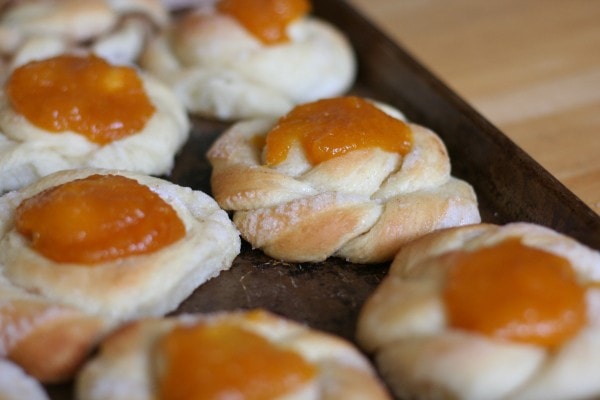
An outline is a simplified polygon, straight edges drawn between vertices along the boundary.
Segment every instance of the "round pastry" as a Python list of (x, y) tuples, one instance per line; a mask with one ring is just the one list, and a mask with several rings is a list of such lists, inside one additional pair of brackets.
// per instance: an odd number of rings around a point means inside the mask
[(176, 154), (188, 138), (190, 124), (183, 105), (164, 84), (130, 67), (112, 65), (93, 55), (63, 55), (30, 63), (14, 70), (8, 79), (0, 99), (0, 193), (27, 185), (41, 177), (60, 170), (85, 167), (122, 169), (156, 175), (167, 174), (172, 168)]
[(196, 8), (185, 12), (160, 35), (151, 40), (139, 62), (144, 68), (170, 84), (191, 113), (227, 120), (269, 115), (281, 115), (297, 104), (344, 93), (354, 81), (356, 63), (352, 49), (344, 35), (328, 23), (308, 14), (311, 8), (308, 0), (222, 0), (203, 3)]
[(166, 26), (169, 20), (168, 11), (159, 0), (22, 0), (10, 2), (0, 14), (0, 54), (10, 57), (13, 69), (30, 61), (48, 58), (76, 48), (85, 48), (104, 58), (108, 59), (115, 63), (131, 63), (137, 60), (150, 34), (154, 29)]
[(48, 400), (49, 398), (40, 383), (28, 375), (18, 366), (8, 360), (0, 358), (0, 399), (5, 400)]
[(257, 119), (236, 123), (211, 146), (207, 156), (213, 168), (211, 183), (213, 195), (221, 207), (234, 212), (233, 219), (245, 240), (274, 258), (295, 262), (321, 261), (333, 255), (357, 263), (375, 263), (391, 260), (403, 244), (425, 233), (446, 227), (480, 222), (476, 197), (470, 185), (450, 175), (450, 160), (441, 139), (433, 132), (419, 125), (403, 122), (399, 113), (388, 106), (382, 106), (358, 97), (349, 96), (326, 99), (301, 105), (279, 119)]
[(321, 332), (262, 310), (244, 311), (203, 315), (182, 315), (167, 318), (139, 320), (118, 331), (103, 342), (97, 355), (84, 366), (76, 381), (76, 394), (80, 400), (121, 399), (136, 399), (140, 400), (181, 398), (214, 399), (390, 399), (365, 357), (351, 344), (335, 336)]
[(570, 399), (599, 398), (600, 389), (600, 253), (548, 228), (528, 223), (513, 223), (503, 226), (485, 224), (452, 228), (427, 235), (402, 248), (393, 262), (388, 275), (361, 310), (357, 327), (357, 338), (361, 346), (374, 355), (380, 372), (399, 397), (415, 399), (544, 399)]
[[(160, 316), (173, 310), (199, 286), (229, 267), (240, 250), (239, 234), (224, 211), (207, 195), (160, 179), (138, 174), (108, 170), (83, 169), (57, 172), (29, 186), (0, 197), (0, 320), (11, 322), (0, 326), (0, 356), (6, 356), (20, 363), (28, 372), (47, 382), (65, 378), (102, 332), (127, 320), (148, 316)], [(49, 361), (43, 355), (49, 351), (65, 364), (50, 368)], [(42, 346), (50, 341), (47, 332), (58, 326), (58, 338), (53, 346)], [(73, 336), (82, 335), (81, 340), (67, 339), (69, 326), (73, 329)], [(38, 373), (32, 369), (37, 365), (51, 369)], [(73, 352), (74, 361), (67, 354)]]

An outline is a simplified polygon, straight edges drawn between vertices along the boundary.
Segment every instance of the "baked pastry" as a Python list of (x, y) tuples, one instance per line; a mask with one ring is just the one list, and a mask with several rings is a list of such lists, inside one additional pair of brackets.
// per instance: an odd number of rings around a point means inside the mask
[(399, 397), (419, 399), (568, 399), (599, 398), (600, 383), (597, 373), (600, 369), (600, 252), (593, 250), (554, 230), (529, 223), (512, 223), (504, 226), (486, 224), (452, 228), (427, 235), (402, 248), (393, 262), (388, 275), (361, 309), (357, 329), (358, 343), (375, 357), (380, 372)]
[(112, 335), (104, 341), (97, 355), (86, 364), (76, 381), (76, 394), (80, 400), (180, 398), (219, 399), (225, 398), (268, 399), (390, 399), (367, 360), (353, 345), (335, 336), (321, 332), (262, 310), (201, 315), (183, 315), (160, 319), (147, 319), (135, 322)]
[(450, 161), (442, 141), (435, 133), (420, 125), (404, 122), (397, 110), (357, 97), (349, 96), (321, 100), (301, 105), (279, 119), (257, 119), (239, 122), (226, 131), (209, 149), (207, 156), (213, 168), (211, 179), (212, 193), (221, 207), (234, 212), (233, 219), (245, 240), (274, 258), (295, 262), (321, 261), (333, 255), (357, 263), (376, 263), (391, 260), (403, 244), (425, 233), (446, 227), (480, 222), (475, 193), (470, 185), (450, 175)]
[(130, 67), (112, 65), (93, 55), (75, 55), (69, 54), (27, 64), (14, 71), (8, 79), (4, 92), (0, 97), (0, 193), (27, 185), (41, 177), (59, 170), (84, 167), (121, 169), (157, 175), (170, 173), (176, 154), (188, 138), (190, 125), (185, 109), (170, 89), (157, 80)]
[(110, 328), (110, 321), (100, 316), (89, 315), (75, 307), (64, 305), (57, 301), (28, 291), (17, 286), (3, 275), (0, 279), (0, 317), (2, 321), (0, 328), (0, 357), (9, 359), (25, 371), (33, 379), (51, 383), (64, 381), (72, 377), (91, 351)]
[[(0, 326), (0, 356), (11, 358), (22, 365), (29, 373), (45, 381), (56, 381), (68, 377), (99, 337), (108, 330), (128, 320), (149, 316), (160, 316), (174, 309), (200, 285), (229, 267), (240, 250), (239, 234), (227, 216), (209, 195), (145, 175), (109, 170), (81, 169), (60, 172), (50, 175), (27, 187), (0, 197), (0, 320), (9, 322)], [(57, 329), (57, 338), (52, 346), (46, 346), (50, 338), (49, 332)], [(52, 367), (47, 353), (56, 356), (60, 365)], [(51, 370), (38, 372), (37, 367)]]
[(0, 358), (0, 399), (5, 400), (48, 400), (49, 398), (39, 382), (29, 376), (17, 365), (5, 359)]
[(17, 67), (31, 61), (52, 57), (76, 49), (86, 49), (114, 63), (134, 63), (142, 51), (147, 39), (154, 31), (167, 25), (170, 16), (160, 0), (20, 0), (9, 2), (0, 12), (0, 55), (10, 58), (12, 67)]
[(226, 120), (233, 120), (266, 115), (281, 115), (297, 104), (344, 93), (354, 81), (356, 63), (353, 51), (345, 36), (329, 23), (308, 14), (310, 5), (308, 0), (265, 1), (261, 0), (221, 0), (203, 2), (196, 8), (182, 12), (161, 35), (151, 39), (140, 60), (142, 67), (170, 84), (191, 113)]

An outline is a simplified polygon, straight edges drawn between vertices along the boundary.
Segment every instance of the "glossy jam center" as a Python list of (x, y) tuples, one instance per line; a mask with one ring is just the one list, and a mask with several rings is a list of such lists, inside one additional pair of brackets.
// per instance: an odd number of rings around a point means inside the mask
[(285, 42), (289, 40), (286, 31), (288, 24), (309, 12), (311, 6), (309, 0), (220, 0), (217, 7), (220, 12), (233, 16), (236, 19), (251, 33), (265, 44), (273, 44)]
[(185, 229), (183, 223), (172, 207), (146, 186), (126, 177), (113, 175), (93, 175), (86, 178), (66, 183), (46, 190), (22, 202), (16, 210), (16, 230), (30, 240), (31, 247), (46, 257), (57, 262), (91, 264), (113, 260), (133, 255), (152, 253), (184, 237)]
[(287, 158), (288, 153), (294, 142), (300, 141), (309, 162), (314, 165), (354, 150), (367, 148), (378, 147), (386, 151), (399, 153), (403, 155), (409, 152), (412, 145), (412, 134), (410, 128), (403, 122), (390, 116), (365, 100), (357, 97), (349, 96), (321, 100), (298, 106), (279, 120), (277, 124), (266, 136), (265, 163), (270, 166), (279, 164)]
[(315, 368), (296, 353), (276, 346), (257, 334), (231, 324), (218, 324), (208, 325), (201, 324), (190, 327), (177, 327), (163, 338), (159, 345), (159, 351), (167, 366), (159, 384), (159, 400), (192, 399), (212, 400), (232, 398), (249, 400), (272, 399), (298, 389), (312, 379), (315, 374)]
[(111, 65), (96, 56), (83, 57), (63, 55), (41, 61), (34, 61), (16, 69), (7, 82), (6, 91), (12, 107), (34, 125), (53, 133), (73, 131), (83, 135), (95, 143), (106, 144), (139, 132), (154, 113), (154, 107), (146, 95), (142, 82), (133, 68)]
[(521, 244), (518, 239), (510, 239), (494, 246), (472, 252), (457, 253), (454, 264), (450, 271), (443, 294), (450, 326), (478, 332), (502, 339), (551, 347), (559, 346), (578, 332), (586, 322), (585, 288), (577, 282), (576, 276), (569, 262), (565, 259), (550, 253)]

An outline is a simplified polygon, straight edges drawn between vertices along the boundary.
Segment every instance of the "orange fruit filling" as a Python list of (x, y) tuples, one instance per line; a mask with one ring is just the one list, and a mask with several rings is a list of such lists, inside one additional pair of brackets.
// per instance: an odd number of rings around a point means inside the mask
[(579, 283), (572, 267), (566, 259), (545, 251), (524, 245), (517, 239), (510, 239), (493, 246), (473, 252), (456, 252), (443, 293), (449, 324), (454, 327), (477, 332), (497, 338), (518, 342), (540, 345), (552, 348), (558, 346), (576, 334), (586, 323), (585, 287)]
[(220, 0), (217, 5), (217, 9), (222, 13), (232, 16), (252, 34), (265, 44), (272, 44), (283, 43), (289, 41), (286, 29), (289, 23), (305, 15), (310, 11), (311, 5), (309, 0)]
[(279, 120), (277, 124), (266, 136), (265, 163), (269, 166), (277, 165), (285, 160), (294, 142), (299, 140), (309, 162), (314, 165), (354, 150), (377, 147), (390, 152), (396, 152), (403, 155), (409, 152), (412, 146), (412, 133), (407, 124), (385, 113), (366, 100), (352, 96), (347, 96), (320, 100), (298, 106)]
[(133, 68), (121, 66), (113, 66), (97, 56), (63, 55), (40, 61), (33, 61), (16, 69), (11, 75), (6, 86), (6, 92), (10, 103), (16, 112), (22, 115), (35, 126), (53, 133), (72, 131), (85, 136), (91, 141), (103, 145), (139, 132), (154, 113), (155, 109), (146, 94), (141, 80)]
[(159, 380), (159, 400), (192, 399), (224, 399), (233, 393), (240, 399), (253, 400), (277, 398), (300, 388), (315, 377), (316, 368), (296, 353), (273, 344), (261, 336), (241, 327), (230, 324), (198, 324), (194, 326), (181, 326), (175, 328), (161, 339), (158, 346), (160, 356), (165, 362), (165, 368)]
[(149, 188), (132, 179), (115, 175), (93, 175), (83, 179), (77, 180), (53, 187), (25, 200), (17, 207), (15, 218), (16, 230), (30, 241), (31, 247), (44, 256), (57, 262), (91, 264), (109, 261), (129, 256), (151, 253), (171, 244), (183, 237), (185, 233), (185, 226), (173, 208)]

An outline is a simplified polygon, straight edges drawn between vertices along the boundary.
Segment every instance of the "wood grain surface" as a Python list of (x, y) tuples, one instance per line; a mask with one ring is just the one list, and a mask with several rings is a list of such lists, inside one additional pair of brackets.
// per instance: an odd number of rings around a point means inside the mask
[(483, 1), (459, 0), (347, 0), (355, 7), (418, 60), (537, 161), (593, 210), (600, 214), (600, 22), (600, 0), (489, 0)]

